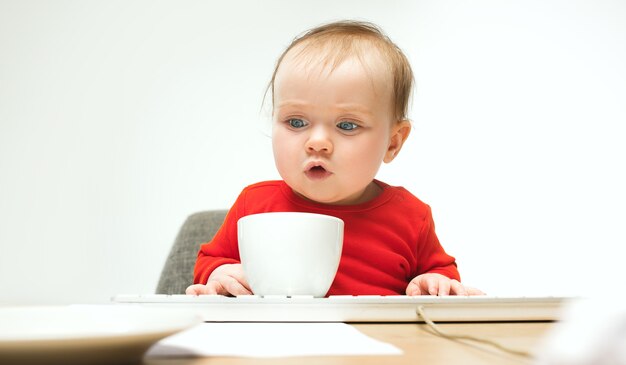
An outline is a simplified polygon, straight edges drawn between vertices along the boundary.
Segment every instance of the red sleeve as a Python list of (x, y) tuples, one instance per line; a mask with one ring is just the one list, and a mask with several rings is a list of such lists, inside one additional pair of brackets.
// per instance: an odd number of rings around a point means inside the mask
[(421, 244), (418, 249), (418, 274), (429, 273), (436, 273), (441, 274), (451, 279), (455, 279), (460, 281), (460, 277), (454, 257), (447, 254), (441, 245), (435, 232), (434, 222), (430, 210), (424, 219), (423, 227), (420, 233), (420, 240)]
[(240, 258), (238, 249), (237, 230), (237, 222), (239, 218), (238, 209), (243, 193), (229, 211), (223, 224), (210, 242), (201, 245), (194, 269), (194, 278), (193, 282), (196, 284), (206, 284), (211, 273), (219, 266), (226, 264), (240, 263)]

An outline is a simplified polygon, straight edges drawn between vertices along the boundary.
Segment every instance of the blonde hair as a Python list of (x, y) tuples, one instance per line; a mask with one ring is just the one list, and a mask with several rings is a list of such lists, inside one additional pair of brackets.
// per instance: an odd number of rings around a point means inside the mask
[(388, 64), (393, 82), (392, 89), (392, 98), (394, 105), (394, 116), (396, 121), (408, 120), (408, 110), (413, 83), (413, 73), (408, 60), (399, 47), (392, 42), (378, 26), (368, 22), (347, 20), (325, 24), (309, 30), (294, 39), (291, 44), (287, 47), (278, 59), (266, 92), (271, 91), (273, 101), (275, 79), (279, 68), (284, 58), (295, 47), (301, 44), (302, 48), (298, 51), (300, 55), (306, 52), (324, 50), (326, 54), (323, 61), (325, 65), (331, 64), (331, 70), (343, 62), (346, 58), (355, 55), (363, 62), (363, 52), (373, 45), (379, 53), (383, 61)]

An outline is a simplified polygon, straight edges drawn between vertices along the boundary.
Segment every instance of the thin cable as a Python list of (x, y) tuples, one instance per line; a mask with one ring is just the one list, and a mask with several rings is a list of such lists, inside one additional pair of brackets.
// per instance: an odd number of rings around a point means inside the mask
[(529, 352), (521, 350), (513, 349), (502, 345), (494, 341), (482, 338), (472, 336), (468, 335), (463, 335), (449, 334), (444, 332), (431, 320), (424, 314), (423, 306), (417, 306), (417, 313), (425, 322), (434, 333), (439, 336), (451, 340), (462, 340), (471, 341), (488, 345), (494, 347), (499, 350), (514, 355), (528, 358), (532, 358), (532, 356)]

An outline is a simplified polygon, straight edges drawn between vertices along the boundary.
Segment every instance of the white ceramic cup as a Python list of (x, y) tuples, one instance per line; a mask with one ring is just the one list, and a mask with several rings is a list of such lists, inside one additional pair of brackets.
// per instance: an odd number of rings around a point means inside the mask
[(343, 241), (344, 222), (338, 218), (321, 214), (290, 212), (273, 212), (256, 214), (243, 217), (238, 221), (238, 244), (242, 266), (252, 292), (257, 295), (310, 295), (321, 298), (326, 295), (335, 277), (341, 256)]

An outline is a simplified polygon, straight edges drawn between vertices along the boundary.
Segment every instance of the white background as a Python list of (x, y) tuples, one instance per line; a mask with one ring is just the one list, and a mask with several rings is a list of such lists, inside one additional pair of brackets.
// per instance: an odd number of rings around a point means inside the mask
[(406, 53), (415, 69), (417, 87), (411, 114), (415, 127), (399, 158), (379, 171), (381, 181), (403, 186), (432, 206), (440, 239), (449, 253), (456, 256), (464, 281), (491, 294), (586, 295), (623, 291), (625, 225), (626, 21), (626, 1), (525, 1), (356, 1), (36, 1), (0, 0), (0, 303), (77, 303), (106, 302), (117, 293), (153, 293), (163, 264), (180, 225), (189, 213), (230, 206), (244, 185), (276, 177), (268, 133), (268, 112), (261, 104), (276, 58), (296, 34), (321, 23), (346, 18), (377, 22)]

